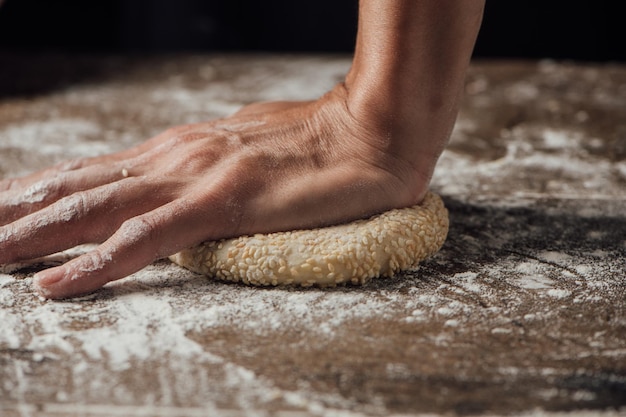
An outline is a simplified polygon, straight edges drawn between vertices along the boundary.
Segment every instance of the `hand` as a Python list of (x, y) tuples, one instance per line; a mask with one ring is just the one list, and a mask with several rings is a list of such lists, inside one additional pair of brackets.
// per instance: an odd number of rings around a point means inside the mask
[[(319, 100), (308, 102), (254, 104), (225, 119), (173, 128), (136, 147), (120, 153), (67, 162), (22, 178), (0, 181), (0, 265), (61, 251), (83, 243), (102, 242), (97, 248), (63, 265), (40, 272), (34, 279), (35, 287), (46, 298), (61, 298), (84, 294), (137, 271), (155, 260), (204, 241), (255, 233), (313, 227), (355, 219), (391, 208), (411, 205), (420, 201), (427, 189), (430, 166), (424, 173), (409, 159), (385, 145), (389, 132), (383, 131), (375, 116), (355, 118), (349, 110), (347, 89), (342, 84)], [(431, 167), (438, 155), (431, 155)]]
[(437, 160), (446, 143), (456, 118), (464, 77), (481, 20), (484, 1), (442, 2), (435, 0), (361, 0), (359, 10), (359, 27), (353, 65), (343, 84), (315, 102), (255, 104), (224, 120), (173, 128), (135, 148), (112, 155), (74, 161), (19, 179), (0, 181), (0, 264), (42, 256), (88, 242), (103, 242), (98, 248), (65, 264), (36, 274), (35, 286), (44, 297), (59, 298), (86, 293), (135, 272), (151, 262), (201, 242), (245, 234), (319, 226), (358, 218), (395, 207), (417, 204), (424, 195)]

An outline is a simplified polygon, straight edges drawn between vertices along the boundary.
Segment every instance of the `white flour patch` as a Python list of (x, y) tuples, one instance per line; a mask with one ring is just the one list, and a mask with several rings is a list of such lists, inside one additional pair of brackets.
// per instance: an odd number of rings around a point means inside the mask
[(43, 181), (39, 181), (27, 188), (21, 196), (21, 200), (20, 203), (24, 203), (33, 204), (41, 202), (49, 195), (50, 191), (50, 182), (45, 180)]
[(465, 272), (461, 273), (454, 274), (452, 281), (462, 287), (466, 291), (476, 293), (480, 293), (484, 291), (485, 287), (478, 282), (477, 277), (478, 274), (474, 272)]
[(511, 329), (498, 327), (499, 328), (493, 328), (491, 331), (492, 334), (508, 334), (512, 332), (512, 330)]
[(515, 281), (518, 286), (525, 289), (533, 290), (548, 289), (553, 288), (555, 284), (554, 281), (542, 275), (523, 275), (518, 278)]
[(542, 274), (545, 270), (545, 266), (537, 262), (533, 261), (522, 262), (518, 263), (515, 267), (516, 271), (521, 272), (519, 273), (534, 275), (538, 275)]
[(99, 126), (91, 121), (80, 119), (57, 119), (44, 121), (30, 121), (25, 123), (10, 125), (6, 127), (0, 132), (2, 136), (2, 147), (15, 147), (41, 154), (61, 155), (65, 157), (95, 155), (107, 152), (111, 152), (114, 148), (111, 144), (97, 139), (101, 131)]
[[(13, 230), (7, 227), (0, 227), (0, 243), (3, 242), (7, 241), (13, 237)], [(3, 271), (4, 266), (0, 266), (0, 271)], [(9, 270), (4, 272), (13, 272)]]
[(617, 171), (620, 177), (624, 180), (626, 180), (626, 162), (620, 162), (616, 164), (615, 168)]
[[(75, 333), (71, 337), (78, 342), (88, 359), (98, 361), (107, 361), (112, 370), (118, 371), (131, 367), (132, 360), (144, 361), (165, 352), (176, 352), (189, 357), (202, 356), (203, 352), (201, 347), (196, 343), (185, 337), (181, 327), (173, 320), (171, 307), (168, 303), (141, 293), (137, 293), (126, 296), (122, 296), (106, 309), (107, 315), (117, 315), (121, 318), (130, 314), (134, 317), (131, 321), (127, 318), (117, 322), (115, 326), (98, 327)], [(90, 316), (91, 320), (97, 322), (101, 318), (97, 316)], [(158, 346), (150, 342), (158, 339)]]
[(571, 294), (571, 292), (567, 290), (561, 289), (548, 289), (547, 294), (551, 297), (559, 299), (563, 299), (569, 297)]
[(594, 257), (602, 259), (602, 258), (606, 258), (612, 253), (601, 249), (597, 249), (592, 252), (589, 253), (589, 255)]
[(0, 273), (0, 288), (1, 288), (14, 282), (15, 280), (15, 278), (13, 276), (5, 274)]
[(516, 104), (521, 105), (527, 102), (536, 98), (539, 94), (539, 88), (535, 85), (527, 81), (521, 81), (512, 85), (507, 89), (506, 94), (510, 98), (511, 102)]
[(563, 253), (552, 251), (542, 251), (537, 254), (537, 257), (545, 261), (546, 261), (561, 265), (566, 265), (571, 263), (572, 256)]
[[(587, 196), (591, 193), (597, 198), (623, 198), (623, 190), (618, 179), (622, 175), (620, 163), (590, 156), (580, 144), (584, 138), (578, 131), (526, 126), (512, 130), (504, 142), (506, 151), (502, 157), (494, 160), (483, 160), (476, 162), (475, 157), (450, 150), (444, 151), (437, 166), (433, 178), (432, 185), (440, 194), (463, 195), (477, 194), (483, 196), (493, 194), (503, 198), (507, 196), (538, 196), (567, 197), (580, 195), (582, 186)], [(474, 137), (463, 132), (464, 128), (458, 127), (450, 143), (462, 146), (466, 141), (471, 145)], [(530, 172), (540, 172), (542, 180), (525, 181)], [(462, 114), (460, 120), (465, 120)]]
[[(0, 348), (17, 349), (23, 345), (23, 337), (20, 330), (22, 326), (20, 324), (21, 318), (13, 313), (8, 309), (4, 307), (10, 307), (7, 305), (0, 309), (0, 324), (2, 330), (0, 333)], [(0, 287), (0, 299), (4, 299), (3, 289)]]
[[(0, 267), (0, 338), (2, 394), (9, 404), (56, 406), (56, 415), (85, 414), (83, 405), (98, 414), (140, 415), (181, 412), (181, 404), (198, 415), (211, 415), (221, 404), (255, 415), (285, 404), (323, 416), (353, 415), (329, 408), (355, 409), (356, 400), (333, 389), (326, 393), (304, 380), (285, 390), (279, 377), (291, 375), (301, 356), (316, 350), (342, 383), (351, 383), (349, 378), (362, 369), (350, 365), (362, 360), (347, 337), (357, 331), (382, 356), (363, 358), (397, 379), (415, 375), (417, 362), (403, 363), (402, 353), (425, 348), (444, 359), (451, 352), (465, 352), (468, 340), (482, 345), (488, 353), (490, 337), (505, 342), (506, 354), (479, 366), (489, 372), (497, 359), (494, 377), (507, 384), (513, 381), (502, 376), (523, 374), (530, 368), (549, 379), (575, 374), (586, 365), (570, 362), (578, 354), (594, 355), (594, 365), (608, 357), (615, 363), (626, 355), (619, 331), (626, 321), (616, 313), (608, 320), (600, 319), (605, 312), (621, 312), (623, 297), (620, 256), (626, 241), (604, 247), (616, 230), (587, 228), (568, 243), (541, 229), (543, 222), (519, 224), (529, 210), (561, 219), (564, 199), (598, 199), (598, 205), (583, 203), (564, 214), (583, 219), (607, 216), (605, 200), (613, 205), (623, 194), (626, 164), (601, 157), (608, 140), (582, 137), (574, 124), (558, 130), (525, 120), (496, 137), (476, 139), (468, 132), (485, 126), (479, 118), (460, 117), (453, 135), (456, 152), (445, 151), (432, 185), (458, 205), (471, 207), (481, 197), (503, 222), (496, 224), (483, 217), (479, 203), (475, 214), (457, 211), (471, 222), (456, 228), (448, 247), (421, 272), (360, 288), (347, 287), (330, 290), (261, 289), (211, 282), (161, 261), (90, 296), (63, 302), (42, 301), (32, 294), (32, 272), (67, 261), (91, 248), (82, 246), (44, 259)], [(204, 63), (193, 69), (214, 82), (196, 87), (175, 74), (160, 81), (117, 78), (54, 92), (54, 101), (77, 116), (54, 120), (50, 103), (38, 98), (39, 118), (0, 127), (0, 175), (8, 177), (62, 159), (94, 155), (123, 149), (168, 126), (209, 119), (235, 112), (241, 104), (262, 99), (314, 98), (334, 85), (350, 67), (347, 59), (319, 66), (314, 59), (271, 67), (271, 59), (224, 82), (222, 73), (232, 68)], [(522, 80), (504, 93), (519, 102), (530, 102), (545, 92)], [(537, 363), (528, 348), (572, 338), (567, 350), (547, 350)], [(465, 378), (458, 368), (445, 368), (462, 356), (448, 356), (436, 366), (456, 378)], [(44, 187), (33, 187), (23, 198), (36, 204), (46, 198)], [(365, 401), (381, 411), (366, 414), (386, 415), (384, 397), (374, 394)], [(135, 239), (143, 234), (141, 228), (127, 227), (127, 238)], [(472, 88), (490, 93), (493, 86), (480, 81)], [(336, 355), (344, 353), (356, 362), (340, 364)], [(380, 333), (399, 337), (400, 343), (391, 345)], [(539, 202), (547, 197), (560, 199), (554, 207)], [(578, 319), (574, 310), (600, 313)], [(384, 353), (386, 349), (400, 351), (392, 362)], [(296, 341), (293, 349), (280, 344), (291, 337)], [(24, 408), (23, 415), (43, 413), (35, 408)], [(582, 400), (591, 399), (589, 392), (575, 393)], [(10, 237), (7, 229), (0, 229), (0, 240)], [(465, 145), (477, 152), (472, 155), (462, 152)], [(320, 377), (332, 376), (320, 365)], [(565, 394), (558, 390), (545, 395), (559, 397)], [(588, 339), (589, 332), (608, 331)], [(66, 219), (76, 215), (66, 206)], [(518, 344), (522, 330), (526, 344)], [(493, 155), (482, 159), (481, 150)], [(615, 208), (612, 216), (624, 218)], [(571, 331), (580, 323), (580, 334)]]
[[(38, 301), (34, 296), (21, 306), (24, 315), (20, 317), (7, 310), (0, 310), (0, 323), (9, 330), (0, 334), (0, 346), (27, 349), (42, 360), (71, 361), (72, 366), (67, 368), (71, 375), (72, 386), (66, 387), (74, 395), (68, 400), (77, 401), (75, 396), (92, 392), (111, 392), (117, 401), (132, 400), (128, 390), (118, 391), (108, 376), (112, 372), (121, 373), (132, 370), (135, 363), (167, 363), (167, 374), (160, 384), (163, 390), (177, 390), (177, 397), (170, 394), (171, 401), (199, 390), (211, 391), (211, 381), (198, 372), (207, 367), (216, 367), (225, 373), (221, 382), (236, 387), (237, 402), (243, 405), (255, 398), (269, 401), (277, 396), (287, 401), (304, 401), (305, 396), (296, 391), (279, 390), (271, 383), (249, 369), (230, 362), (205, 348), (188, 336), (190, 332), (201, 334), (225, 327), (251, 335), (262, 336), (289, 329), (307, 329), (319, 340), (332, 339), (340, 329), (352, 320), (391, 317), (388, 313), (405, 307), (406, 298), (392, 288), (373, 291), (341, 291), (276, 289), (266, 290), (210, 282), (173, 266), (160, 264), (146, 268), (125, 281), (109, 285), (114, 296), (102, 299), (101, 294), (67, 302)], [(408, 308), (430, 310), (433, 300), (427, 297), (411, 299)], [(181, 292), (180, 286), (153, 289), (151, 286), (188, 279)], [(5, 276), (0, 283), (16, 282), (29, 294), (30, 279), (19, 282)], [(0, 298), (14, 294), (12, 289), (0, 285)], [(182, 382), (185, 376), (195, 381), (191, 387)], [(453, 314), (459, 306), (452, 303), (448, 314)], [(338, 404), (347, 401), (339, 396), (334, 401)], [(78, 248), (74, 251), (81, 254), (86, 249)]]
[(559, 131), (550, 129), (546, 129), (543, 133), (542, 140), (543, 138), (543, 149), (555, 150), (562, 152), (568, 148), (578, 150), (580, 146), (580, 142), (583, 136), (579, 134), (572, 134), (572, 132), (566, 131)]

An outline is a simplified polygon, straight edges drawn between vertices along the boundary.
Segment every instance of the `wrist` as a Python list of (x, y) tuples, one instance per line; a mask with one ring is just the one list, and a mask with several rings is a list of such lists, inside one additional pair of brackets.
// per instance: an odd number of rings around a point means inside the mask
[(438, 157), (446, 143), (456, 118), (465, 75), (482, 16), (483, 0), (448, 1), (444, 0), (362, 0), (359, 13), (359, 29), (352, 68), (346, 78), (347, 104), (349, 111), (357, 118), (370, 121), (375, 129), (383, 133), (390, 147), (416, 158), (425, 153)]

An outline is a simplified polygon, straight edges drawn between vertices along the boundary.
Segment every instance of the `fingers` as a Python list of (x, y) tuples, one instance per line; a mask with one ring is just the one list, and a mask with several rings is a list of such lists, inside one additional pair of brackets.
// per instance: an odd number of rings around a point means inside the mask
[(176, 144), (176, 138), (192, 128), (187, 126), (181, 126), (169, 130), (131, 149), (113, 154), (89, 158), (78, 159), (58, 164), (51, 168), (37, 172), (21, 178), (0, 180), (0, 226), (20, 218), (71, 194), (120, 180), (127, 176), (137, 176), (153, 169), (149, 167), (160, 159), (168, 157)]
[(159, 193), (155, 193), (143, 177), (129, 178), (86, 191), (82, 191), (63, 198), (43, 209), (4, 226), (0, 227), (0, 264), (12, 263), (25, 259), (31, 259), (60, 251), (84, 243), (100, 242), (109, 237), (125, 219), (147, 212), (164, 203), (171, 200), (172, 196), (165, 184)]
[[(25, 188), (16, 188), (0, 192), (0, 225), (5, 225), (54, 203), (62, 198), (78, 192), (94, 188), (121, 180), (129, 176), (131, 171), (123, 165), (118, 163), (111, 166), (97, 165), (58, 174), (51, 178), (42, 179)], [(129, 168), (133, 164), (127, 164)]]
[(128, 160), (134, 158), (151, 149), (168, 138), (171, 134), (170, 130), (163, 133), (139, 145), (130, 148), (126, 150), (110, 154), (92, 157), (80, 158), (59, 163), (49, 168), (35, 172), (20, 178), (12, 178), (0, 180), (0, 192), (12, 190), (23, 190), (38, 182), (43, 181), (67, 173), (80, 170), (91, 167), (102, 166), (115, 166)]
[(62, 174), (98, 165), (113, 164), (132, 157), (138, 154), (138, 151), (135, 147), (128, 150), (108, 155), (86, 158), (81, 158), (62, 162), (46, 169), (38, 171), (20, 178), (13, 178), (0, 180), (0, 192), (12, 190), (23, 190), (38, 182), (58, 176)]
[[(129, 161), (142, 155), (154, 155), (164, 150), (159, 148), (159, 146), (171, 139), (194, 129), (194, 125), (184, 125), (171, 128), (152, 138), (138, 145), (122, 151), (106, 155), (92, 157), (80, 158), (59, 163), (49, 168), (18, 178), (0, 179), (0, 195), (4, 192), (11, 191), (22, 192), (37, 183), (78, 171), (84, 174), (89, 174), (93, 171), (83, 171), (87, 168), (104, 167), (117, 167), (121, 165), (128, 164)], [(0, 196), (0, 205), (3, 203)]]
[(137, 271), (156, 260), (199, 242), (203, 233), (198, 224), (202, 216), (193, 213), (190, 203), (179, 200), (125, 221), (109, 239), (93, 251), (79, 257), (61, 266), (40, 272), (34, 278), (34, 288), (41, 296), (51, 299), (66, 298), (88, 293), (100, 288), (105, 284), (125, 277)]

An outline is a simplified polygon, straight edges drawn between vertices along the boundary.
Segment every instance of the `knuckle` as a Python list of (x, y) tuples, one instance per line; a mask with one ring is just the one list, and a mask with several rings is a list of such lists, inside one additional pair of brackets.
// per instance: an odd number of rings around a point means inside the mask
[(8, 259), (10, 262), (15, 259), (19, 258), (19, 256), (15, 256), (19, 253), (20, 246), (15, 244), (16, 241), (19, 241), (22, 236), (19, 229), (18, 230), (14, 222), (13, 223), (0, 227), (0, 260), (1, 258), (0, 264)]
[(24, 203), (32, 204), (53, 202), (65, 196), (68, 190), (68, 182), (65, 175), (58, 175), (52, 178), (40, 180), (34, 183), (27, 188), (22, 196)]
[(120, 227), (118, 232), (122, 240), (126, 242), (130, 245), (140, 242), (153, 242), (158, 240), (159, 230), (160, 230), (159, 223), (153, 215), (142, 215), (124, 221)]
[(85, 273), (90, 273), (100, 271), (102, 270), (111, 262), (112, 258), (110, 254), (103, 254), (100, 250), (96, 250), (89, 252), (82, 256), (80, 260), (80, 264), (77, 268), (80, 272)]
[(66, 172), (80, 169), (88, 165), (89, 158), (83, 157), (81, 158), (77, 158), (70, 160), (62, 162), (53, 167), (53, 170), (60, 172)]
[(66, 195), (71, 194), (71, 191), (69, 183), (68, 176), (64, 174), (58, 176), (48, 184), (49, 190), (49, 197), (52, 198), (57, 199), (61, 198)]
[(0, 191), (5, 191), (10, 190), (14, 188), (17, 188), (18, 184), (16, 180), (14, 179), (7, 179), (0, 181)]
[(87, 192), (77, 192), (69, 196), (63, 198), (53, 205), (54, 216), (61, 221), (66, 222), (74, 221), (84, 217), (90, 212), (90, 201)]
[(0, 245), (6, 244), (7, 243), (11, 244), (10, 243), (14, 238), (16, 234), (15, 231), (15, 223), (11, 223), (0, 227)]

